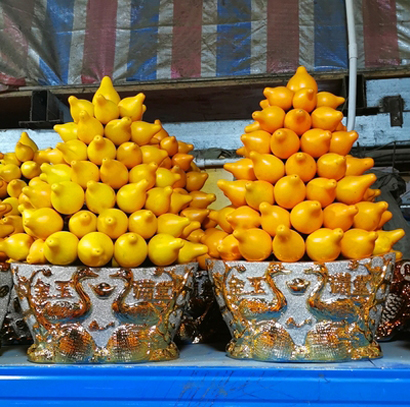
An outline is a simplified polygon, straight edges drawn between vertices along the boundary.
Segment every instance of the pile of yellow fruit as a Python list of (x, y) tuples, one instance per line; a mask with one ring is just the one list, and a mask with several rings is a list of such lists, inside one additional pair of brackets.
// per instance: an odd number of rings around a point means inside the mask
[(24, 131), (13, 152), (2, 155), (0, 165), (0, 217), (0, 251), (3, 260), (24, 261), (33, 264), (69, 265), (78, 262), (91, 267), (111, 266), (138, 267), (148, 258), (152, 264), (159, 266), (190, 262), (207, 253), (208, 247), (189, 237), (201, 228), (209, 212), (207, 206), (215, 200), (215, 195), (200, 191), (208, 176), (193, 163), (192, 146), (169, 136), (157, 119), (154, 124), (143, 121), (145, 95), (141, 93), (133, 97), (120, 98), (109, 77), (104, 77), (91, 102), (71, 95), (68, 100), (73, 121), (53, 127), (64, 141), (53, 147), (41, 151)]
[(216, 221), (221, 229), (206, 230), (210, 237), (202, 242), (208, 245), (210, 257), (232, 261), (244, 258), (248, 261), (262, 261), (274, 255), (277, 260), (285, 262), (295, 262), (306, 256), (314, 261), (332, 261), (338, 259), (358, 259), (390, 252), (394, 244), (404, 235), (404, 230), (382, 231), (382, 226), (393, 217), (386, 202), (373, 202), (381, 191), (369, 188), (376, 180), (375, 174), (363, 174), (375, 164), (371, 158), (358, 159), (348, 154), (359, 135), (354, 131), (347, 131), (342, 123), (343, 115), (337, 108), (345, 100), (328, 92), (318, 92), (317, 83), (304, 67), (299, 67), (287, 85), (264, 89), (265, 100), (260, 103), (262, 110), (252, 113), (254, 122), (245, 128), (245, 133), (240, 137), (244, 145), (236, 153), (245, 157), (232, 164), (225, 164), (224, 168), (235, 176), (235, 181), (219, 180), (218, 186), (233, 204), (218, 211), (211, 212), (209, 217)]

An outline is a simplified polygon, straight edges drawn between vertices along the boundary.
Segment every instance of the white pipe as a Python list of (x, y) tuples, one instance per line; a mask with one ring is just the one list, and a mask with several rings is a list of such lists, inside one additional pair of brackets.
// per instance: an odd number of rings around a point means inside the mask
[(348, 38), (349, 66), (349, 74), (348, 107), (347, 126), (347, 130), (349, 131), (353, 130), (355, 126), (356, 108), (357, 80), (357, 58), (358, 60), (356, 37), (355, 22), (354, 15), (353, 0), (345, 0), (347, 24)]

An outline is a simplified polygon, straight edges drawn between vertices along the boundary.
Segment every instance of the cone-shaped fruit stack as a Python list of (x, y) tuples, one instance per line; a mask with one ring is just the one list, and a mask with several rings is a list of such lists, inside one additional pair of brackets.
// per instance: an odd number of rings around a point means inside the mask
[(0, 164), (0, 199), (0, 214), (3, 218), (0, 223), (0, 251), (4, 258), (38, 264), (49, 262), (58, 265), (70, 265), (78, 261), (90, 267), (110, 266), (135, 267), (152, 264), (159, 266), (191, 262), (208, 251), (207, 246), (198, 242), (187, 241), (188, 237), (198, 229), (209, 212), (207, 206), (215, 200), (215, 195), (200, 192), (208, 176), (193, 163), (192, 146), (169, 136), (157, 119), (154, 124), (143, 121), (145, 95), (140, 93), (134, 97), (120, 98), (109, 77), (104, 77), (91, 102), (70, 95), (69, 102), (73, 122), (55, 126), (54, 130), (60, 135), (63, 141), (54, 148), (39, 150), (26, 133), (22, 134), (14, 153), (4, 154)]
[(286, 86), (264, 89), (265, 100), (261, 101), (262, 110), (252, 113), (254, 122), (246, 127), (241, 139), (244, 145), (236, 153), (245, 157), (234, 163), (225, 164), (224, 168), (235, 176), (236, 181), (218, 180), (218, 186), (233, 204), (210, 215), (222, 230), (214, 229), (206, 232), (206, 237), (201, 239), (208, 247), (210, 256), (227, 260), (261, 261), (270, 258), (285, 262), (295, 262), (305, 257), (315, 261), (332, 261), (338, 259), (358, 259), (390, 252), (394, 244), (404, 235), (404, 230), (382, 231), (382, 227), (391, 217), (387, 202), (373, 202), (381, 191), (370, 188), (377, 178), (374, 174), (363, 174), (374, 165), (372, 158), (361, 159), (352, 157), (349, 152), (358, 135), (355, 131), (347, 131), (341, 122), (344, 115), (337, 108), (345, 100), (327, 92), (318, 92), (317, 83), (304, 67), (299, 67)]

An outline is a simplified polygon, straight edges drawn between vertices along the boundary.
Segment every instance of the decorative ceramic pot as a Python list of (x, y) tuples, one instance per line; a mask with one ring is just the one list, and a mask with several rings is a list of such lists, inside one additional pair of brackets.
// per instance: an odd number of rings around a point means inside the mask
[(179, 356), (178, 350), (172, 339), (178, 327), (183, 309), (187, 301), (192, 285), (192, 273), (198, 267), (196, 263), (166, 267), (138, 268), (133, 269), (111, 268), (68, 267), (14, 263), (11, 266), (15, 286), (18, 294), (25, 319), (35, 341), (28, 351), (28, 357), (30, 361), (42, 363), (120, 363), (171, 360)]
[(340, 261), (324, 263), (304, 262), (291, 263), (265, 262), (236, 262), (209, 261), (208, 266), (215, 293), (224, 318), (232, 334), (232, 339), (227, 347), (227, 354), (233, 358), (244, 359), (254, 359), (264, 361), (329, 362), (382, 357), (381, 350), (374, 337), (391, 276), (395, 257), (394, 253), (355, 261)]
[(0, 263), (0, 328), (3, 324), (3, 322), (8, 311), (8, 307), (13, 284), (12, 275), (10, 269), (10, 265), (7, 263)]

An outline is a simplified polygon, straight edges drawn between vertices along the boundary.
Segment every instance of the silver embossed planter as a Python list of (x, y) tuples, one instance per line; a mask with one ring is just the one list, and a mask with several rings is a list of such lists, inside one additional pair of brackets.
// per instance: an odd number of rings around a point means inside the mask
[(180, 354), (172, 339), (178, 327), (183, 309), (188, 299), (192, 284), (192, 275), (197, 266), (196, 263), (166, 267), (138, 268), (133, 269), (111, 268), (68, 267), (12, 263), (13, 278), (25, 320), (33, 336), (34, 344), (28, 349), (28, 357), (30, 361), (42, 363), (132, 363), (176, 359)]
[(13, 284), (12, 275), (10, 269), (10, 265), (7, 263), (0, 263), (0, 327), (2, 326), (6, 315), (8, 312), (8, 308), (10, 299), (10, 295), (12, 290)]
[(381, 350), (374, 337), (391, 277), (395, 258), (394, 253), (355, 261), (340, 261), (324, 263), (304, 262), (297, 263), (259, 262), (224, 262), (220, 260), (208, 261), (208, 268), (215, 292), (223, 317), (231, 332), (232, 339), (226, 348), (228, 356), (240, 359), (252, 359), (264, 361), (313, 362), (331, 362), (382, 357)]

